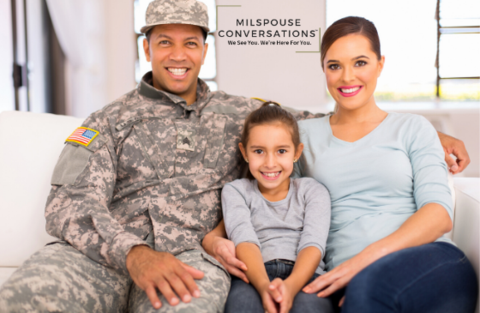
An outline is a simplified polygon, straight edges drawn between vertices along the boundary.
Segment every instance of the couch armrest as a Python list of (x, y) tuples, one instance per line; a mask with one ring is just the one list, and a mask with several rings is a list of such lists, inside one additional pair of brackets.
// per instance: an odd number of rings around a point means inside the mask
[[(457, 245), (466, 255), (472, 264), (476, 273), (478, 280), (480, 269), (480, 235), (479, 231), (480, 225), (480, 178), (462, 178), (454, 178), (454, 182), (456, 195), (454, 225), (452, 239)], [(476, 313), (479, 313), (479, 306), (477, 301)]]

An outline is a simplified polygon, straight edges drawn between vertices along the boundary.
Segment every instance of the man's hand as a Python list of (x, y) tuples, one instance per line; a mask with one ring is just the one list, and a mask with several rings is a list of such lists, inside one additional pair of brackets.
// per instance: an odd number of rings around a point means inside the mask
[[(456, 174), (461, 172), (467, 167), (470, 162), (469, 156), (464, 144), (461, 140), (455, 138), (444, 134), (440, 132), (438, 132), (439, 137), (442, 145), (445, 152), (445, 160), (449, 169), (452, 174)], [(457, 159), (452, 158), (451, 155), (452, 153)]]
[(135, 284), (145, 291), (152, 305), (155, 309), (159, 309), (162, 305), (157, 295), (157, 288), (172, 306), (178, 305), (179, 301), (174, 292), (181, 298), (183, 302), (191, 302), (191, 295), (197, 298), (200, 296), (200, 292), (194, 280), (203, 278), (204, 273), (189, 266), (180, 261), (171, 254), (164, 252), (157, 252), (146, 246), (141, 245), (133, 247), (127, 255), (126, 264), (129, 273)]
[[(249, 280), (244, 272), (248, 270), (247, 269), (246, 265), (241, 261), (236, 258), (235, 247), (233, 242), (225, 238), (218, 236), (210, 236), (208, 239), (206, 236), (202, 244), (208, 253), (210, 254), (225, 267), (229, 273), (241, 279), (247, 283), (249, 283)], [(207, 250), (206, 244), (206, 240), (210, 241), (209, 242), (210, 249)]]

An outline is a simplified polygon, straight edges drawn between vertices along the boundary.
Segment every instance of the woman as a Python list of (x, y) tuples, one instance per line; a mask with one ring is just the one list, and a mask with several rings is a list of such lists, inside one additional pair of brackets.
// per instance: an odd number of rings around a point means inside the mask
[(321, 60), (329, 91), (336, 102), (337, 110), (332, 116), (299, 122), (303, 132), (304, 158), (298, 168), (301, 175), (312, 176), (329, 189), (332, 201), (332, 216), (325, 261), (328, 271), (303, 289), (306, 293), (316, 293), (320, 296), (339, 300), (344, 312), (474, 312), (477, 292), (477, 280), (467, 257), (443, 235), (452, 228), (452, 201), (447, 182), (447, 169), (442, 148), (434, 128), (422, 117), (408, 114), (385, 113), (376, 105), (373, 94), (385, 61), (381, 54), (377, 31), (372, 23), (362, 18), (348, 17), (333, 23), (324, 34), (321, 47)]
[(314, 177), (329, 189), (332, 199), (332, 219), (325, 260), (329, 273), (318, 278), (303, 290), (308, 293), (319, 292), (319, 296), (326, 297), (346, 286), (342, 312), (474, 312), (477, 284), (473, 270), (463, 253), (446, 238), (442, 236), (452, 228), (453, 205), (447, 181), (447, 170), (442, 149), (436, 133), (430, 123), (421, 116), (383, 112), (376, 104), (373, 94), (385, 61), (381, 54), (377, 31), (372, 23), (362, 18), (348, 17), (333, 23), (323, 36), (321, 61), (326, 77), (328, 88), (337, 105), (337, 111), (330, 117), (299, 122), (304, 134), (302, 141), (305, 145), (304, 159), (299, 169), (303, 175)]

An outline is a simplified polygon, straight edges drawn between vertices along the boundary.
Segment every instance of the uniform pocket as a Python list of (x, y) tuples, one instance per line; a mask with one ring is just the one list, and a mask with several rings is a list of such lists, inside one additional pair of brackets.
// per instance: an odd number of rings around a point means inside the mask
[(204, 160), (204, 168), (215, 168), (221, 151), (222, 151), (224, 146), (225, 134), (226, 117), (219, 115), (213, 114), (215, 115), (210, 116), (211, 120), (207, 121), (208, 132), (207, 139), (207, 143)]
[[(139, 139), (144, 155), (154, 168), (159, 179), (168, 178), (174, 176), (175, 152), (173, 138), (175, 138), (171, 135), (175, 133), (175, 128), (173, 123), (166, 123), (159, 120), (152, 120), (140, 123), (134, 125), (134, 130), (136, 135)], [(148, 122), (152, 124), (149, 128)], [(151, 129), (153, 129), (153, 134), (151, 130)]]

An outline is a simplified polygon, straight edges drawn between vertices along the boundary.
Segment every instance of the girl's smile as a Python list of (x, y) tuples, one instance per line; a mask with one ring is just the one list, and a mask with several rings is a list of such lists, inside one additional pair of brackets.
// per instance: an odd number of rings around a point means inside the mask
[(250, 171), (255, 179), (257, 180), (259, 189), (266, 199), (270, 201), (278, 201), (284, 199), (288, 193), (290, 182), (290, 176), (293, 171), (293, 165), (295, 160), (300, 156), (304, 146), (301, 144), (296, 149), (293, 142), (291, 133), (289, 127), (278, 122), (273, 123), (258, 125), (251, 128), (248, 142), (246, 147), (240, 146), (243, 155), (248, 162)]

